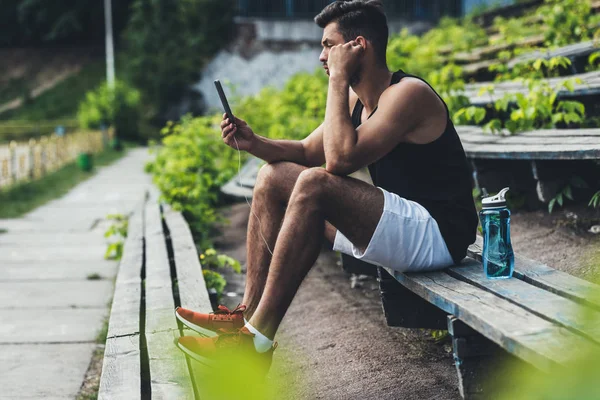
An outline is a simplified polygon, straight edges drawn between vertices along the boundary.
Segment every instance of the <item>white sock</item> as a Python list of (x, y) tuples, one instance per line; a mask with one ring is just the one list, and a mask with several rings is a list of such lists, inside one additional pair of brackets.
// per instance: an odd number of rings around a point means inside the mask
[(253, 339), (255, 348), (258, 353), (262, 353), (266, 352), (272, 348), (274, 342), (260, 332), (248, 322), (246, 322), (245, 326), (249, 331), (255, 335)]

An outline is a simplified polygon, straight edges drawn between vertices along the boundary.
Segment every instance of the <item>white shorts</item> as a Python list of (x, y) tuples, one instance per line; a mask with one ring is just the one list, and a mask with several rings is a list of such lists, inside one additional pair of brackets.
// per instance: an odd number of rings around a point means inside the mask
[(374, 233), (364, 253), (356, 247), (338, 230), (334, 241), (333, 250), (342, 252), (363, 261), (377, 265), (390, 268), (401, 272), (434, 270), (452, 266), (454, 263), (439, 229), (437, 222), (424, 207), (417, 203), (403, 198), (395, 194), (378, 187), (384, 193), (384, 209)]

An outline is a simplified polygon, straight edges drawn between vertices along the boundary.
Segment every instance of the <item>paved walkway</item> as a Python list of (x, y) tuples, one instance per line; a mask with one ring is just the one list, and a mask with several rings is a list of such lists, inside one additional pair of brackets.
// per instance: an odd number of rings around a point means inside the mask
[[(0, 229), (7, 229), (6, 233), (0, 234), (0, 399), (74, 399), (79, 390), (94, 350), (96, 337), (108, 315), (118, 263), (102, 259), (107, 246), (103, 234), (109, 223), (103, 219), (110, 213), (130, 213), (148, 189), (156, 197), (150, 177), (142, 171), (148, 156), (146, 149), (136, 149), (114, 164), (100, 169), (96, 175), (79, 185), (62, 198), (51, 202), (33, 211), (20, 219), (0, 220)], [(87, 280), (89, 274), (100, 274), (102, 280)]]

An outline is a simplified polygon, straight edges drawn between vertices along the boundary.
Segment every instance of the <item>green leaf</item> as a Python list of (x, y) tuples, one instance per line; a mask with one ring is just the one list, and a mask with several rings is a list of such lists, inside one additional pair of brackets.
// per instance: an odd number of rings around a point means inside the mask
[(573, 90), (575, 89), (573, 80), (569, 79), (568, 79), (564, 81), (562, 85), (568, 90), (571, 92), (575, 91)]
[(483, 121), (486, 115), (486, 111), (485, 108), (478, 107), (475, 113), (475, 120), (476, 124), (478, 124), (482, 121)]
[(572, 191), (571, 186), (567, 185), (563, 191), (563, 192), (565, 196), (566, 197), (571, 200), (574, 200), (572, 195)]
[(553, 124), (555, 124), (562, 121), (563, 119), (563, 115), (562, 113), (552, 114), (552, 120)]
[(548, 205), (548, 210), (550, 214), (552, 213), (556, 200), (554, 197), (553, 199), (551, 199)]
[(563, 196), (561, 192), (556, 198), (557, 199), (557, 203), (561, 206), (563, 205)]

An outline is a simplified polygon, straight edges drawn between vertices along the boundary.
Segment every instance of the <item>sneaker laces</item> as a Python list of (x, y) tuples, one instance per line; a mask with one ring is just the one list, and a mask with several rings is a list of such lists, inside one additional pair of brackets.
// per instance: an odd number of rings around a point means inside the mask
[(235, 331), (229, 331), (224, 329), (220, 329), (217, 331), (218, 335), (215, 342), (215, 347), (230, 347), (238, 345), (242, 339), (242, 335), (246, 335), (252, 337), (256, 336), (249, 331), (240, 329)]
[(228, 314), (232, 315), (236, 313), (242, 313), (247, 309), (246, 305), (238, 304), (236, 308), (233, 310), (231, 310), (227, 307), (223, 305), (219, 305), (217, 310), (213, 313), (216, 314)]

